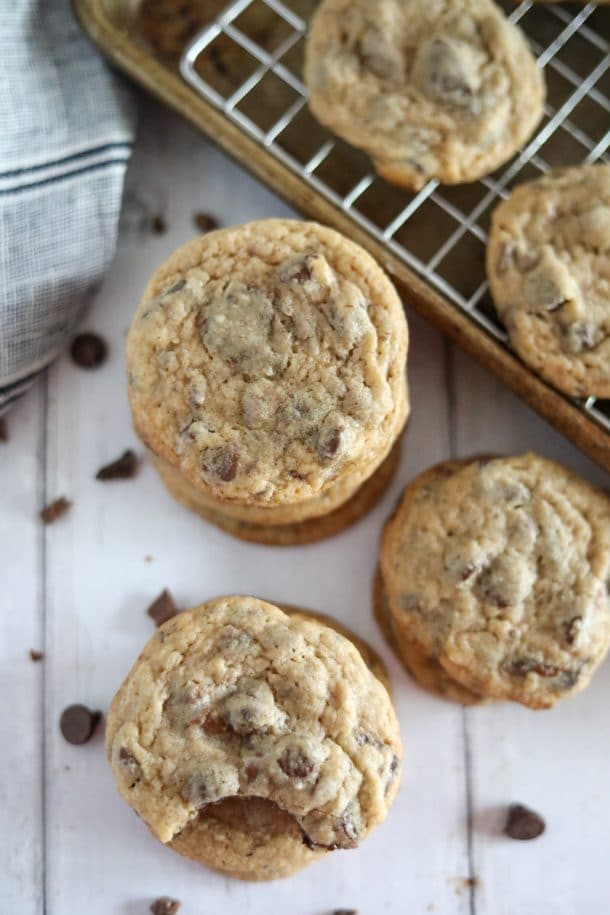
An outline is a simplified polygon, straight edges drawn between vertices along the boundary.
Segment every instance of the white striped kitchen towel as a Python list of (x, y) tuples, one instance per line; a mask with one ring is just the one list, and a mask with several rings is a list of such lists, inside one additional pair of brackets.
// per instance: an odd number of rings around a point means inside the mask
[(69, 0), (12, 0), (0, 3), (0, 414), (27, 389), (42, 369), (64, 348), (80, 317), (91, 291), (99, 284), (114, 252), (124, 174), (133, 141), (134, 118), (133, 101), (126, 86), (111, 74), (74, 19)]

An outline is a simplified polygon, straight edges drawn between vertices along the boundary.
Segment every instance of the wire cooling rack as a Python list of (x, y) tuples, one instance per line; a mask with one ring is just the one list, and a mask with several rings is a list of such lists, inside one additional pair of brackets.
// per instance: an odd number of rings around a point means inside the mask
[[(303, 50), (308, 20), (316, 4), (313, 0), (234, 0), (186, 47), (179, 68), (186, 82), (260, 145), (262, 149), (292, 170), (314, 191), (333, 203), (502, 345), (511, 348), (505, 331), (497, 320), (485, 277), (484, 255), (490, 214), (500, 199), (506, 198), (514, 185), (536, 177), (555, 166), (609, 160), (610, 136), (610, 12), (590, 3), (581, 7), (502, 2), (508, 17), (523, 28), (546, 76), (548, 96), (541, 128), (512, 162), (477, 183), (447, 188), (431, 180), (418, 194), (390, 185), (375, 174), (367, 157), (323, 129), (308, 111), (306, 89), (302, 81)], [(610, 431), (610, 402), (592, 398), (576, 402), (580, 409), (603, 428)]]

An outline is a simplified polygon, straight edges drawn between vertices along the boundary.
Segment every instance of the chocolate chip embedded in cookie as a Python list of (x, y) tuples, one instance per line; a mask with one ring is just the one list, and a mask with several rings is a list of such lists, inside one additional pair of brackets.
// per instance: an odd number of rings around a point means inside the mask
[(369, 670), (357, 649), (342, 635), (317, 621), (298, 615), (290, 617), (272, 605), (253, 598), (231, 597), (211, 601), (164, 624), (145, 648), (112, 703), (107, 726), (107, 751), (120, 792), (160, 840), (205, 864), (246, 879), (269, 879), (291, 873), (332, 849), (354, 847), (385, 818), (397, 791), (402, 753), (397, 721), (385, 688)]
[(543, 113), (544, 85), (542, 76), (521, 32), (509, 21), (491, 0), (452, 0), (451, 4), (420, 0), (323, 0), (311, 23), (306, 52), (305, 79), (309, 90), (311, 110), (323, 124), (370, 154), (378, 172), (392, 182), (417, 190), (432, 178), (448, 184), (471, 181), (495, 170), (518, 150), (533, 132)]
[(178, 250), (153, 276), (133, 321), (128, 340), (129, 396), (136, 428), (160, 464), (188, 500), (202, 515), (257, 525), (286, 525), (324, 516), (348, 502), (383, 463), (403, 427), (409, 409), (406, 377), (407, 327), (401, 303), (388, 278), (366, 252), (338, 234), (317, 224), (286, 220), (268, 220), (210, 233)]
[(491, 289), (499, 316), (506, 326), (515, 349), (527, 364), (558, 389), (574, 396), (610, 397), (610, 165), (601, 164), (561, 169), (517, 188), (493, 213), (487, 257), (487, 268)]
[(381, 566), (393, 635), (400, 648), (410, 644), (438, 663), (450, 680), (483, 698), (513, 700), (534, 708), (545, 708), (585, 687), (610, 646), (610, 501), (606, 495), (559, 465), (530, 453), (520, 457), (450, 462), (427, 471), (408, 486), (394, 515), (387, 523), (382, 540)]

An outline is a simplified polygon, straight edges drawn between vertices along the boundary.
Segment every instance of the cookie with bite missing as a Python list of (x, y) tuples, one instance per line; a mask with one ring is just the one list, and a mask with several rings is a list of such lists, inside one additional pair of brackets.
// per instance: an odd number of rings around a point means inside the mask
[(430, 469), (410, 483), (383, 533), (380, 562), (392, 633), (401, 654), (405, 646), (415, 646), (426, 658), (435, 660), (449, 678), (476, 696), (487, 699), (516, 701), (533, 708), (545, 708), (585, 688), (610, 646), (610, 498), (557, 463), (530, 453), (518, 457), (449, 462)]
[(106, 748), (120, 793), (161, 841), (189, 857), (241, 879), (262, 880), (288, 875), (333, 850), (353, 848), (386, 817), (397, 790), (402, 753), (398, 724), (386, 689), (368, 668), (357, 648), (347, 638), (300, 610), (289, 615), (273, 605), (251, 597), (218, 598), (173, 618), (160, 628), (146, 646), (114, 698), (107, 720)]
[[(317, 224), (293, 220), (271, 219), (209, 233), (177, 250), (151, 279), (133, 321), (127, 343), (129, 397), (135, 426), (169, 488), (180, 500), (234, 534), (261, 542), (301, 542), (334, 533), (372, 506), (396, 465), (390, 454), (404, 426), (409, 410), (406, 371), (408, 332), (402, 304), (388, 277), (365, 251), (338, 233)], [(294, 526), (314, 520), (324, 522), (314, 529)], [(337, 509), (341, 514), (326, 522)]]
[(559, 169), (518, 187), (493, 212), (487, 256), (487, 272), (498, 315), (507, 328), (512, 344), (525, 362), (546, 380), (565, 393), (575, 396), (610, 397), (610, 164), (596, 164)]
[(467, 182), (490, 173), (513, 156), (533, 133), (542, 115), (545, 92), (543, 77), (521, 31), (508, 20), (492, 0), (323, 0), (315, 13), (307, 39), (305, 73), (311, 111), (326, 127), (370, 155), (378, 173), (390, 181), (417, 191), (433, 178), (446, 185)]

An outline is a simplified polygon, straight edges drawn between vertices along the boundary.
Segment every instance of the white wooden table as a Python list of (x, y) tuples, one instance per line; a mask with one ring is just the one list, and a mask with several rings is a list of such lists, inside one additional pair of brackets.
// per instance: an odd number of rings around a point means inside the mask
[[(102, 369), (86, 373), (63, 356), (44, 380), (8, 417), (10, 443), (0, 446), (1, 550), (0, 915), (146, 915), (151, 900), (163, 893), (183, 900), (183, 915), (274, 915), (322, 915), (338, 907), (356, 908), (361, 915), (384, 913), (467, 915), (602, 915), (610, 910), (608, 757), (610, 752), (610, 667), (601, 669), (588, 691), (548, 712), (532, 712), (512, 704), (467, 711), (419, 691), (391, 657), (371, 617), (370, 590), (381, 524), (403, 485), (424, 467), (449, 456), (534, 449), (566, 462), (592, 480), (608, 484), (606, 476), (464, 354), (455, 349), (407, 307), (412, 336), (409, 369), (413, 406), (400, 472), (383, 501), (367, 519), (335, 539), (310, 547), (282, 550), (238, 543), (171, 501), (146, 459), (136, 480), (101, 483), (94, 480), (95, 470), (130, 446), (142, 453), (130, 425), (123, 365), (124, 340), (132, 312), (150, 273), (172, 249), (195, 234), (191, 215), (201, 209), (218, 215), (224, 224), (289, 213), (284, 205), (183, 123), (149, 101), (143, 101), (140, 135), (129, 176), (117, 258), (83, 325), (100, 332), (111, 344), (110, 360)], [(336, 853), (290, 880), (249, 886), (220, 877), (161, 847), (119, 798), (104, 757), (101, 732), (86, 746), (72, 747), (59, 735), (58, 718), (65, 705), (78, 701), (103, 710), (153, 628), (144, 608), (167, 585), (184, 608), (221, 593), (248, 593), (306, 605), (332, 613), (374, 644), (389, 661), (407, 757), (402, 789), (388, 820), (357, 852)], [(506, 805), (512, 800), (529, 804), (547, 818), (547, 834), (532, 843), (517, 843), (500, 835)], [(70, 514), (47, 529), (37, 520), (40, 507), (60, 494), (74, 500)], [(161, 211), (168, 224), (167, 234), (151, 235), (147, 218)], [(46, 652), (42, 664), (29, 660), (30, 647)]]

